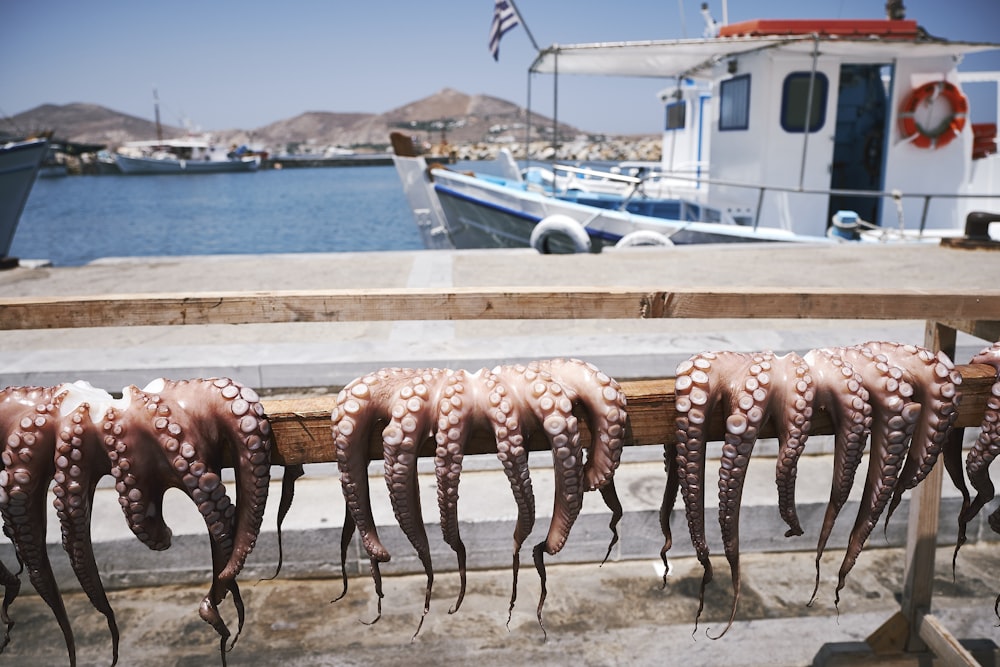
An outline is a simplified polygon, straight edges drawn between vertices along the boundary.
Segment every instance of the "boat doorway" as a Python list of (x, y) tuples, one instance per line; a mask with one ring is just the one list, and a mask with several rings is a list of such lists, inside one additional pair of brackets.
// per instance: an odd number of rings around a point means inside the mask
[[(842, 189), (880, 191), (883, 187), (888, 95), (885, 81), (891, 81), (892, 66), (876, 64), (843, 64), (840, 69), (832, 170), (830, 187), (834, 190)], [(827, 217), (827, 226), (836, 211), (847, 210), (854, 211), (865, 221), (878, 225), (881, 203), (881, 199), (877, 197), (830, 195)]]

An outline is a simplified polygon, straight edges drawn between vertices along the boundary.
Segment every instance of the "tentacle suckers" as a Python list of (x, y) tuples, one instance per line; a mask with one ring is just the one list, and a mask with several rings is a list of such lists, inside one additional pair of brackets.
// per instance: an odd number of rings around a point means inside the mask
[[(612, 510), (612, 545), (617, 538), (617, 524), (622, 510), (613, 486), (613, 473), (619, 464), (627, 428), (626, 398), (617, 382), (592, 365), (576, 359), (557, 359), (497, 367), (478, 371), (386, 368), (354, 380), (341, 391), (331, 415), (332, 431), (347, 510), (345, 531), (357, 529), (371, 562), (381, 609), (378, 565), (389, 560), (389, 554), (379, 539), (372, 515), (366, 470), (369, 457), (382, 453), (393, 510), (400, 525), (423, 562), (428, 582), (425, 598), (425, 614), (429, 604), (433, 574), (416, 491), (416, 458), (428, 441), (432, 446), (443, 537), (458, 557), (461, 586), (452, 613), (460, 607), (465, 591), (466, 548), (460, 537), (457, 514), (459, 481), (467, 443), (476, 431), (486, 431), (495, 439), (497, 455), (509, 481), (518, 511), (513, 538), (513, 583), (509, 612), (516, 599), (520, 547), (533, 529), (536, 503), (528, 469), (528, 442), (534, 437), (544, 437), (552, 452), (555, 477), (553, 514), (546, 538), (533, 548), (533, 558), (543, 585), (536, 614), (540, 624), (546, 594), (544, 556), (560, 552), (582, 507), (582, 493), (599, 489)], [(588, 445), (581, 444), (577, 410), (585, 417), (592, 438)]]

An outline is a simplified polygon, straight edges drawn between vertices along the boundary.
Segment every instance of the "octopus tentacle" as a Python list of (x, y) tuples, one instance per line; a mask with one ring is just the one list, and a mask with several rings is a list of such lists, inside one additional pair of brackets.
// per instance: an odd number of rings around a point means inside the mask
[(71, 666), (76, 664), (75, 640), (66, 610), (52, 571), (45, 544), (46, 525), (44, 499), (49, 483), (53, 477), (58, 405), (61, 401), (52, 388), (18, 387), (5, 389), (0, 396), (0, 404), (3, 408), (3, 419), (0, 428), (4, 447), (2, 457), (4, 468), (0, 473), (0, 505), (6, 533), (14, 543), (18, 558), (27, 569), (29, 579), (39, 595), (51, 609), (63, 634)]
[[(341, 565), (342, 591), (331, 603), (338, 601), (347, 595), (348, 588), (348, 579), (346, 567), (346, 561), (352, 537), (356, 527), (352, 514), (347, 510), (345, 510), (344, 522), (341, 534), (341, 551), (340, 555)], [(379, 601), (381, 605), (381, 591), (377, 590)]]
[[(211, 532), (216, 525), (221, 568), (217, 576), (218, 581), (210, 595), (216, 606), (224, 599), (227, 592), (231, 592), (238, 617), (237, 632), (227, 650), (235, 645), (245, 621), (244, 605), (235, 579), (255, 545), (263, 518), (270, 480), (270, 458), (274, 442), (269, 422), (256, 391), (226, 377), (211, 380), (169, 383), (161, 395), (172, 397), (180, 404), (185, 401), (184, 414), (191, 419), (201, 438), (209, 447), (205, 454), (210, 468), (198, 478), (197, 488), (192, 488), (190, 478), (184, 477), (184, 483), (191, 489), (189, 495), (196, 502)], [(236, 502), (234, 507), (219, 476), (223, 463), (224, 449), (218, 445), (226, 446), (235, 471)], [(229, 525), (220, 527), (215, 517)], [(222, 537), (227, 527), (231, 538)], [(197, 476), (197, 471), (192, 464), (190, 472)], [(217, 439), (210, 437), (211, 432), (217, 434)]]
[(516, 599), (521, 547), (533, 529), (535, 520), (535, 500), (529, 472), (526, 441), (530, 431), (523, 431), (522, 427), (529, 430), (530, 418), (526, 416), (522, 419), (521, 410), (522, 402), (517, 399), (519, 394), (508, 389), (496, 371), (500, 369), (484, 370), (479, 373), (487, 394), (487, 405), (486, 414), (494, 431), (498, 458), (508, 479), (517, 509), (517, 516), (513, 538), (512, 561), (512, 590), (509, 602), (507, 622), (509, 626)]
[(285, 465), (282, 478), (281, 495), (276, 520), (276, 526), (278, 553), (278, 560), (274, 574), (268, 577), (264, 577), (259, 581), (274, 580), (278, 575), (282, 567), (283, 561), (282, 526), (294, 499), (295, 482), (305, 474), (303, 464)]
[[(719, 518), (724, 551), (730, 566), (734, 594), (729, 621), (719, 637), (725, 634), (734, 621), (741, 590), (739, 571), (739, 515), (743, 484), (747, 468), (760, 428), (766, 419), (772, 387), (770, 377), (772, 354), (744, 355), (727, 354), (717, 359), (710, 372), (718, 372), (732, 383), (723, 389), (723, 401), (729, 402), (719, 477)], [(742, 367), (730, 373), (726, 373), (724, 362), (735, 361)], [(742, 385), (737, 388), (735, 380)]]
[(840, 353), (861, 375), (872, 405), (871, 443), (868, 474), (863, 495), (863, 500), (850, 535), (848, 547), (841, 565), (835, 597), (835, 604), (839, 604), (839, 595), (846, 583), (846, 578), (856, 562), (864, 545), (895, 490), (911, 436), (920, 412), (920, 404), (909, 401), (913, 389), (902, 378), (902, 371), (889, 363), (888, 358), (864, 346), (840, 348)]
[[(793, 354), (777, 357), (769, 352), (738, 356), (726, 355), (717, 361), (713, 372), (720, 372), (729, 382), (722, 390), (729, 403), (729, 415), (726, 420), (719, 484), (719, 512), (724, 550), (730, 566), (734, 594), (730, 617), (727, 626), (718, 637), (726, 633), (734, 621), (740, 595), (739, 528), (740, 501), (747, 468), (761, 426), (771, 417), (779, 417), (778, 431), (780, 450), (785, 454), (778, 460), (786, 462), (798, 457), (810, 429), (814, 394), (809, 369), (798, 355)], [(794, 512), (794, 466), (786, 468), (779, 463), (776, 479), (784, 515), (794, 529), (798, 522)]]
[[(140, 540), (155, 550), (169, 547), (171, 532), (162, 519), (161, 502), (166, 488), (181, 488), (194, 500), (209, 530), (213, 561), (213, 582), (199, 612), (219, 632), (223, 665), (229, 632), (216, 607), (231, 591), (242, 630), (246, 612), (235, 579), (254, 544), (263, 515), (269, 477), (271, 438), (269, 424), (254, 393), (228, 379), (183, 382), (155, 381), (144, 390), (129, 386), (120, 400), (83, 382), (49, 388), (13, 388), (0, 393), (0, 433), (5, 441), (0, 474), (0, 509), (4, 513), (5, 532), (14, 542), (18, 557), (28, 568), (30, 579), (54, 612), (63, 631), (71, 661), (75, 665), (75, 650), (71, 629), (44, 550), (45, 519), (42, 504), (49, 480), (55, 479), (53, 503), (61, 524), (63, 544), (79, 581), (96, 609), (106, 617), (112, 638), (114, 665), (118, 658), (118, 628), (96, 566), (89, 529), (93, 496), (99, 478), (112, 473), (127, 523)], [(236, 468), (238, 510), (227, 495), (219, 474), (227, 455)], [(7, 587), (3, 618), (16, 588)]]
[(778, 491), (779, 513), (789, 527), (785, 537), (803, 535), (795, 504), (795, 488), (797, 476), (797, 463), (805, 448), (809, 435), (816, 396), (816, 387), (811, 370), (803, 358), (796, 354), (791, 353), (782, 357), (774, 357), (770, 363), (775, 367), (772, 371), (772, 391), (780, 405), (772, 412), (777, 412), (778, 450), (775, 479)]
[(582, 507), (584, 467), (582, 447), (580, 443), (577, 418), (572, 414), (575, 392), (562, 387), (550, 373), (535, 366), (516, 365), (496, 368), (494, 372), (511, 391), (510, 400), (529, 407), (521, 413), (521, 427), (525, 433), (540, 432), (546, 437), (552, 450), (555, 481), (552, 518), (546, 538), (533, 547), (533, 559), (541, 581), (541, 590), (536, 614), (543, 631), (542, 612), (547, 594), (544, 560), (544, 554), (554, 555), (561, 550)]
[(533, 393), (537, 403), (536, 412), (551, 446), (555, 473), (555, 484), (553, 513), (547, 537), (533, 548), (535, 564), (541, 580), (541, 589), (536, 614), (543, 631), (542, 612), (547, 594), (544, 560), (544, 554), (554, 555), (563, 549), (572, 526), (582, 509), (583, 480), (584, 474), (582, 449), (580, 445), (577, 419), (572, 414), (572, 397), (553, 381), (546, 392), (536, 393), (538, 384), (533, 385)]
[[(959, 517), (959, 535), (955, 550), (955, 558), (961, 546), (965, 543), (967, 525), (994, 496), (995, 488), (989, 474), (989, 468), (1000, 452), (1000, 341), (974, 356), (970, 363), (991, 365), (996, 371), (997, 375), (988, 398), (979, 436), (966, 457), (965, 468), (971, 484), (977, 493), (974, 499), (968, 501), (968, 491), (964, 492), (966, 499)], [(1000, 510), (996, 510), (989, 519), (990, 527), (1000, 533)], [(952, 451), (957, 451), (960, 459), (961, 437), (956, 435), (958, 442), (952, 444)], [(958, 476), (961, 480), (960, 470)]]
[(586, 409), (588, 427), (591, 433), (591, 441), (587, 449), (587, 459), (584, 466), (587, 490), (596, 490), (611, 481), (614, 473), (620, 464), (627, 422), (627, 401), (619, 383), (592, 364), (571, 358), (531, 362), (528, 368), (547, 371), (565, 388), (572, 389)]
[(53, 494), (57, 497), (53, 501), (61, 525), (63, 546), (70, 558), (72, 567), (84, 591), (95, 608), (106, 617), (112, 640), (112, 666), (118, 662), (119, 632), (114, 612), (107, 598), (96, 563), (89, 529), (94, 495), (99, 479), (110, 472), (110, 462), (104, 453), (97, 429), (89, 417), (90, 407), (88, 403), (83, 403), (68, 416), (68, 422), (60, 430), (56, 452)]
[[(670, 523), (680, 484), (677, 463), (677, 442), (667, 442), (664, 446), (664, 464), (667, 480), (659, 513), (659, 517), (662, 534), (664, 535), (664, 544), (661, 550), (660, 555), (664, 568), (662, 579), (662, 587), (666, 586), (670, 568), (667, 556), (667, 552), (672, 548), (672, 534)], [(683, 437), (678, 429), (676, 437), (679, 439)]]
[[(704, 527), (704, 446), (707, 438), (703, 425), (717, 403), (724, 407), (726, 420), (719, 479), (719, 519), (725, 554), (729, 563), (734, 593), (729, 622), (717, 638), (725, 634), (733, 623), (740, 594), (739, 541), (740, 500), (747, 467), (760, 429), (773, 410), (772, 401), (776, 404), (783, 400), (783, 392), (774, 388), (780, 383), (774, 381), (797, 371), (800, 378), (808, 377), (807, 370), (798, 356), (779, 358), (768, 352), (753, 354), (722, 352), (696, 355), (678, 367), (675, 386), (677, 395), (677, 460), (692, 540), (704, 570), (695, 627), (704, 605), (704, 591), (712, 575)], [(787, 449), (794, 432), (797, 442), (808, 428), (807, 418), (799, 413), (800, 421), (786, 432), (783, 443)], [(803, 378), (803, 392), (809, 387)]]
[(852, 489), (857, 469), (860, 464), (871, 427), (871, 409), (868, 391), (864, 388), (861, 375), (854, 371), (852, 366), (831, 350), (817, 349), (807, 353), (804, 358), (810, 369), (816, 388), (816, 405), (828, 412), (834, 425), (834, 462), (830, 496), (817, 544), (816, 557), (816, 576), (813, 593), (808, 604), (813, 604), (818, 591), (821, 559), (836, 520)]
[(705, 589), (714, 576), (705, 533), (705, 515), (704, 504), (706, 423), (718, 400), (718, 396), (709, 371), (718, 354), (705, 352), (693, 356), (679, 365), (676, 370), (675, 392), (676, 422), (676, 466), (678, 470), (680, 491), (684, 502), (686, 518), (692, 543), (697, 557), (703, 568), (703, 575), (699, 592), (699, 604), (695, 619), (695, 631), (704, 606)]
[(423, 524), (417, 478), (417, 457), (420, 446), (435, 424), (434, 416), (427, 406), (437, 404), (443, 375), (440, 371), (428, 369), (414, 374), (407, 382), (401, 384), (396, 391), (390, 406), (391, 420), (382, 432), (385, 478), (390, 494), (390, 500), (398, 523), (415, 550), (423, 566), (427, 580), (423, 614), (414, 637), (419, 631), (429, 608), (433, 583), (433, 571), (427, 535)]
[(576, 397), (573, 401), (583, 406), (591, 438), (586, 450), (586, 460), (584, 464), (586, 491), (600, 490), (602, 497), (612, 513), (609, 525), (612, 535), (604, 560), (610, 556), (611, 550), (619, 539), (617, 525), (623, 514), (620, 501), (614, 488), (613, 475), (620, 463), (625, 438), (628, 431), (627, 400), (618, 383), (592, 364), (571, 358), (531, 362), (529, 368), (548, 371), (562, 386), (575, 393)]
[[(232, 419), (221, 420), (220, 430), (227, 437), (230, 455), (236, 474), (236, 509), (232, 552), (220, 576), (223, 581), (232, 581), (238, 575), (255, 545), (263, 519), (270, 481), (270, 457), (275, 444), (270, 424), (256, 391), (224, 377), (200, 385), (209, 396), (224, 414), (231, 415)], [(230, 512), (228, 499), (224, 495), (217, 500), (216, 511)], [(199, 484), (200, 489), (205, 490), (204, 485)], [(213, 498), (217, 492), (210, 492)]]
[[(331, 414), (331, 428), (346, 506), (369, 558), (372, 575), (378, 596), (378, 615), (371, 623), (377, 622), (381, 616), (381, 580), (378, 563), (389, 561), (390, 555), (379, 539), (371, 508), (367, 469), (369, 458), (369, 440), (379, 420), (386, 421), (394, 387), (413, 376), (417, 371), (410, 369), (391, 368), (351, 381), (338, 395), (336, 404)], [(343, 559), (346, 555), (346, 545), (342, 545), (342, 570), (346, 567)]]
[[(153, 549), (168, 548), (171, 534), (161, 517), (162, 496), (167, 488), (180, 488), (193, 500), (207, 525), (212, 549), (213, 577), (210, 589), (199, 609), (199, 615), (219, 633), (223, 659), (240, 635), (245, 615), (241, 596), (235, 580), (258, 536), (268, 489), (272, 437), (269, 424), (255, 392), (226, 378), (190, 381), (156, 381), (144, 390), (128, 387), (129, 401), (126, 409), (108, 408), (104, 418), (105, 441), (127, 522), (137, 537)], [(233, 593), (233, 600), (238, 616), (238, 629), (227, 650), (226, 643), (231, 635), (217, 608), (229, 592)], [(227, 453), (236, 471), (237, 505), (233, 505), (220, 474)]]
[(870, 342), (865, 345), (874, 352), (885, 354), (891, 362), (903, 370), (903, 378), (913, 389), (912, 399), (921, 405), (920, 417), (915, 426), (905, 462), (899, 473), (899, 479), (886, 513), (886, 523), (900, 502), (903, 493), (923, 480), (936, 462), (956, 417), (961, 395), (957, 388), (962, 382), (961, 375), (955, 370), (953, 362), (941, 352), (936, 354), (928, 349), (912, 345), (884, 342)]
[[(443, 538), (456, 554), (459, 569), (460, 589), (455, 603), (449, 610), (449, 614), (457, 612), (463, 601), (467, 585), (466, 562), (466, 548), (461, 538), (458, 517), (458, 490), (466, 443), (477, 423), (477, 414), (485, 412), (486, 398), (478, 376), (472, 376), (462, 369), (448, 375), (437, 404), (437, 429), (435, 435), (435, 474), (437, 482), (437, 497)], [(494, 424), (494, 431), (500, 428), (500, 424)]]
[[(132, 398), (128, 407), (120, 413), (112, 408), (105, 414), (105, 429), (111, 433), (106, 441), (113, 464), (112, 471), (128, 525), (142, 542), (151, 548), (161, 550), (169, 547), (171, 531), (162, 518), (162, 499), (167, 488), (179, 488), (194, 501), (208, 528), (212, 555), (212, 583), (199, 608), (200, 617), (212, 626), (220, 636), (224, 661), (226, 642), (232, 635), (217, 609), (229, 588), (220, 576), (233, 552), (234, 517), (235, 512), (208, 447), (200, 438), (198, 429), (185, 412), (158, 392), (146, 392), (133, 386), (128, 388)], [(170, 471), (169, 477), (162, 474), (165, 468)], [(233, 598), (239, 612), (238, 597)], [(169, 394), (170, 384), (163, 387)]]
[(9, 607), (20, 591), (20, 580), (17, 574), (11, 571), (2, 563), (0, 563), (0, 584), (4, 589), (4, 596), (2, 604), (0, 608), (0, 620), (5, 626), (4, 635), (0, 643), (0, 654), (10, 641), (10, 634), (15, 623), (11, 618), (9, 614)]
[[(552, 451), (556, 478), (551, 522), (545, 539), (532, 549), (542, 585), (537, 614), (541, 628), (545, 593), (544, 555), (560, 552), (582, 507), (582, 494), (589, 489), (599, 489), (611, 512), (612, 546), (617, 538), (617, 524), (623, 513), (612, 479), (628, 429), (625, 398), (618, 384), (595, 367), (578, 360), (557, 359), (469, 372), (432, 369), (384, 369), (351, 382), (340, 394), (330, 418), (347, 509), (341, 559), (343, 569), (350, 536), (356, 526), (369, 557), (381, 608), (379, 564), (390, 557), (378, 538), (371, 511), (367, 478), (367, 465), (376, 424), (382, 424), (382, 453), (387, 485), (397, 521), (415, 549), (427, 575), (424, 614), (429, 610), (433, 572), (415, 477), (417, 456), (428, 438), (434, 437), (435, 469), (442, 534), (458, 558), (461, 588), (452, 612), (460, 607), (466, 589), (466, 554), (459, 530), (457, 507), (461, 467), (468, 439), (475, 430), (492, 429), (498, 453), (519, 511), (513, 537), (513, 583), (509, 613), (516, 599), (520, 548), (532, 530), (535, 517), (535, 503), (528, 467), (527, 442), (534, 436), (545, 437)], [(585, 414), (593, 437), (586, 455), (580, 441), (576, 409)]]

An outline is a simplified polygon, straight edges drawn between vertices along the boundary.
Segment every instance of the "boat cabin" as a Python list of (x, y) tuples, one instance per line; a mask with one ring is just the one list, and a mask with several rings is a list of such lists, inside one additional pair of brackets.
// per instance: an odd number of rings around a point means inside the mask
[(718, 209), (739, 224), (778, 227), (806, 235), (824, 236), (834, 220), (850, 220), (853, 215), (876, 225), (920, 230), (951, 229), (971, 210), (1000, 210), (1000, 197), (963, 199), (954, 195), (1000, 192), (1000, 169), (996, 155), (996, 109), (987, 120), (973, 116), (965, 89), (970, 82), (992, 82), (992, 93), (1000, 98), (997, 88), (1000, 72), (960, 74), (957, 69), (965, 53), (999, 49), (1000, 45), (953, 42), (928, 37), (914, 20), (763, 20), (723, 26), (716, 38), (553, 47), (541, 53), (531, 68), (538, 72), (672, 77), (676, 83), (659, 94), (665, 106), (662, 161), (663, 171), (695, 174), (697, 199)]

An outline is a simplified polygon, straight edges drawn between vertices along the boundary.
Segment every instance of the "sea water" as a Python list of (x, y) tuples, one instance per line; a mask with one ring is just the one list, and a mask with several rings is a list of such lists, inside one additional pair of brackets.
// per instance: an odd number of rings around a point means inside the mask
[(102, 257), (114, 257), (364, 251), (421, 249), (422, 244), (396, 172), (393, 166), (265, 170), (254, 173), (134, 176), (72, 176), (37, 180), (21, 217), (10, 254), (23, 259), (46, 259), (58, 266), (81, 265)]

